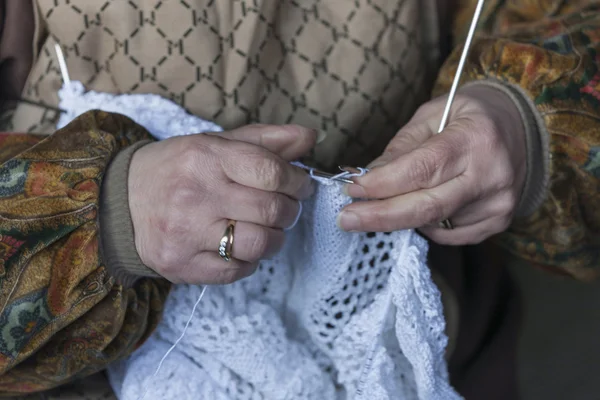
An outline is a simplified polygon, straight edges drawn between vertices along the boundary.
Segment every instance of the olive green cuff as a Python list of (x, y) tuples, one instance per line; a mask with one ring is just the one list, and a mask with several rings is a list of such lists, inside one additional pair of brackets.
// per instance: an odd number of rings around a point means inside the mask
[(156, 272), (144, 265), (137, 252), (134, 237), (134, 229), (131, 217), (128, 198), (128, 182), (129, 168), (133, 155), (137, 150), (151, 141), (141, 141), (119, 152), (108, 167), (102, 185), (99, 217), (101, 252), (102, 258), (108, 269), (120, 284), (129, 287), (142, 277), (161, 277)]
[(519, 203), (515, 212), (515, 217), (525, 217), (534, 213), (546, 199), (550, 180), (550, 157), (548, 133), (544, 122), (533, 102), (522, 89), (509, 83), (490, 79), (469, 82), (463, 87), (469, 87), (481, 85), (496, 89), (506, 94), (514, 103), (520, 114), (525, 131), (525, 135), (527, 150), (526, 179)]

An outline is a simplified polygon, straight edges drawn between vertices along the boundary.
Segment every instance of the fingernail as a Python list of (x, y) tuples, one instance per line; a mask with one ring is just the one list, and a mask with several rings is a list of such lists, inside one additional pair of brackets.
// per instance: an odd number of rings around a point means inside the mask
[(337, 224), (339, 228), (345, 231), (349, 232), (353, 232), (359, 230), (360, 221), (359, 217), (354, 213), (350, 211), (342, 211), (337, 218)]
[(327, 137), (327, 132), (326, 132), (322, 130), (318, 130), (317, 133), (317, 137), (316, 144), (319, 144), (323, 142)]

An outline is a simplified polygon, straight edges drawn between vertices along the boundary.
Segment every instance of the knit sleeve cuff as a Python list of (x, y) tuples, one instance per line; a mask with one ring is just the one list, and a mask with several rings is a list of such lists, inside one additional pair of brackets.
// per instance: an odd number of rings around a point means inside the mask
[(99, 218), (101, 250), (103, 259), (108, 269), (120, 284), (129, 287), (142, 277), (161, 277), (156, 272), (144, 265), (137, 252), (135, 244), (133, 224), (131, 218), (128, 199), (128, 176), (130, 163), (134, 152), (151, 141), (138, 142), (118, 153), (108, 167), (102, 186)]
[(527, 149), (526, 178), (520, 200), (515, 213), (515, 217), (525, 217), (533, 214), (546, 199), (550, 176), (550, 157), (548, 133), (544, 122), (533, 102), (520, 87), (511, 84), (490, 79), (469, 82), (465, 84), (464, 88), (479, 85), (487, 86), (503, 92), (512, 100), (519, 111), (525, 131), (525, 136)]

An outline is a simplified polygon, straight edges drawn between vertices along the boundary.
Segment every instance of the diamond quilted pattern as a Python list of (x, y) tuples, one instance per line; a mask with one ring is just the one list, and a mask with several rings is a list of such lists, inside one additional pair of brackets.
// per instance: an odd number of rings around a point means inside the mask
[[(90, 89), (114, 92), (155, 93), (174, 100), (193, 113), (212, 120), (227, 128), (249, 123), (296, 123), (326, 131), (328, 138), (307, 161), (323, 168), (331, 168), (338, 163), (363, 164), (380, 154), (386, 143), (427, 96), (437, 64), (435, 48), (437, 32), (424, 16), (432, 8), (430, 1), (404, 0), (308, 0), (304, 1), (212, 0), (38, 0), (40, 16), (47, 28), (40, 53), (26, 88), (26, 96), (53, 105), (57, 103), (56, 90), (62, 85), (52, 47), (56, 40), (64, 47), (71, 77), (81, 81)], [(40, 132), (52, 131), (56, 113), (22, 104), (14, 113), (12, 129)]]

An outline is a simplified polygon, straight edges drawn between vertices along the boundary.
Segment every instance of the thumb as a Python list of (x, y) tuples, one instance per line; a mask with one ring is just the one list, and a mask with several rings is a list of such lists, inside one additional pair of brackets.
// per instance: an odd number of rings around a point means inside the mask
[(244, 126), (233, 130), (215, 133), (210, 134), (227, 139), (240, 141), (260, 146), (288, 161), (293, 161), (305, 155), (314, 147), (317, 142), (317, 131), (296, 125), (261, 125), (257, 124)]

